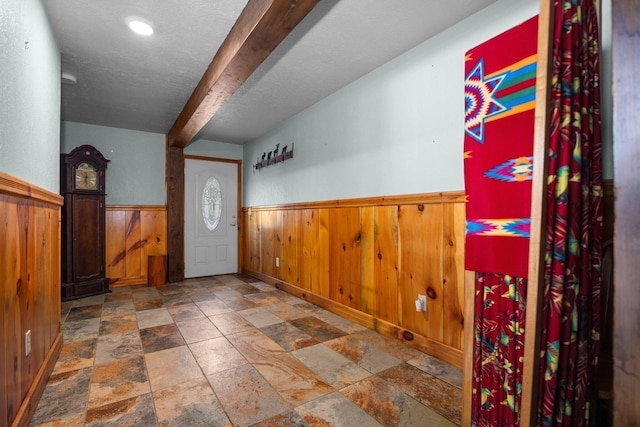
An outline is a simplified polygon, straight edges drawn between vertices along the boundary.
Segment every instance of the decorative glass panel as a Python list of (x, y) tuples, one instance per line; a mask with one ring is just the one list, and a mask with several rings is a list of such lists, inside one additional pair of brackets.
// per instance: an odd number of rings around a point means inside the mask
[(219, 181), (213, 177), (209, 177), (205, 183), (202, 195), (202, 212), (204, 223), (208, 230), (213, 231), (218, 227), (220, 221), (222, 209), (222, 201), (220, 185)]

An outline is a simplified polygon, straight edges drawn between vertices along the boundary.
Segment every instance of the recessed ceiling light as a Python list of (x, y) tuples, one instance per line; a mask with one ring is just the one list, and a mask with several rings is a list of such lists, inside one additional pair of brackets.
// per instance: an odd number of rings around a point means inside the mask
[(127, 23), (130, 29), (136, 33), (141, 35), (148, 36), (154, 33), (153, 25), (147, 21), (143, 19), (136, 17), (127, 18)]

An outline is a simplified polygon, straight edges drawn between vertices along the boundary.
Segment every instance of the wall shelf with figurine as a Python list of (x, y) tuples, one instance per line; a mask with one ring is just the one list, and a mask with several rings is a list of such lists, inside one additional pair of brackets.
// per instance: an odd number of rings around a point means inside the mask
[(276, 144), (275, 150), (263, 153), (262, 157), (258, 159), (254, 167), (257, 170), (282, 162), (289, 159), (293, 158), (293, 148), (294, 144), (292, 142), (290, 151), (288, 150), (288, 146), (284, 146), (279, 153), (279, 148), (280, 144)]

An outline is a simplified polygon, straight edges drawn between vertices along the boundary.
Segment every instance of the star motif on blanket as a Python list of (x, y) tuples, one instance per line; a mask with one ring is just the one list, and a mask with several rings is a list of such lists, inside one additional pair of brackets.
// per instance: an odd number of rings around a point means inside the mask
[(465, 79), (465, 133), (480, 143), (484, 143), (484, 134), (485, 120), (490, 117), (495, 116), (509, 109), (503, 105), (496, 99), (495, 95), (506, 74), (501, 74), (485, 80), (484, 71), (484, 62), (481, 58), (477, 64)]

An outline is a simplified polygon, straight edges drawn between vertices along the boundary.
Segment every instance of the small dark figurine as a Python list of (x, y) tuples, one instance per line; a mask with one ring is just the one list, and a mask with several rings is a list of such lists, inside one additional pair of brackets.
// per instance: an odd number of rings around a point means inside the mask
[(281, 154), (285, 154), (287, 150), (287, 145), (285, 145), (282, 150)]
[(277, 143), (279, 144), (276, 144), (276, 147), (274, 151), (273, 152), (273, 157), (276, 157), (278, 152), (279, 146), (281, 144)]
[(264, 152), (262, 156), (262, 160), (264, 160), (266, 156), (266, 152)]
[(267, 159), (271, 159), (272, 155), (272, 152), (269, 152), (267, 156)]

